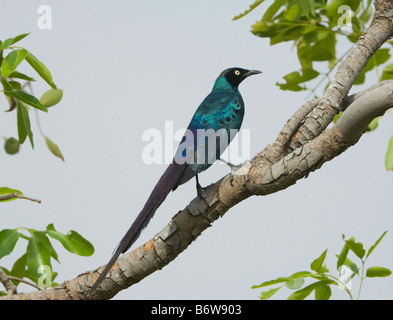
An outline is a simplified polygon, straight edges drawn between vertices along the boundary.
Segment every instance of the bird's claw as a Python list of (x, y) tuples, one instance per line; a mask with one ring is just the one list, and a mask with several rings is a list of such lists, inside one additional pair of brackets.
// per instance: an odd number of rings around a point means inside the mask
[(250, 166), (249, 161), (247, 161), (238, 165), (234, 165), (220, 158), (219, 159), (220, 161), (228, 165), (231, 169), (230, 178), (229, 179), (230, 184), (233, 188), (234, 184), (233, 183), (234, 179), (234, 176), (246, 176), (248, 175), (249, 167)]
[(199, 182), (198, 175), (196, 175), (196, 183), (197, 195), (202, 198), (203, 198), (202, 194), (205, 189), (205, 188), (202, 187)]
[(197, 195), (202, 198), (203, 198), (202, 194), (204, 191), (206, 189), (200, 186), (198, 187), (197, 188)]

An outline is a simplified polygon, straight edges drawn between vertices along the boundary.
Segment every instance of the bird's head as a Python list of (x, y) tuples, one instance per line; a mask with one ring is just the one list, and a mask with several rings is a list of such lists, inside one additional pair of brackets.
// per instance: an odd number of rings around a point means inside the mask
[(237, 87), (243, 80), (252, 75), (262, 73), (261, 71), (257, 70), (249, 70), (241, 68), (235, 68), (230, 68), (223, 71), (220, 75), (220, 77), (225, 77), (228, 82), (229, 83), (233, 86)]

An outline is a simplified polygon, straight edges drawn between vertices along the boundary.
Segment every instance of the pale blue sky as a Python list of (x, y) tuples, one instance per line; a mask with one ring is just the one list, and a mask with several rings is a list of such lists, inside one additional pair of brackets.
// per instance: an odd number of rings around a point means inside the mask
[[(204, 0), (198, 1), (173, 0), (169, 1), (46, 1), (20, 0), (4, 4), (0, 22), (1, 40), (27, 31), (32, 33), (19, 44), (29, 49), (48, 66), (58, 86), (64, 90), (63, 102), (39, 117), (44, 132), (59, 145), (66, 160), (64, 164), (48, 152), (33, 121), (36, 147), (33, 152), (27, 142), (22, 146), (20, 154), (11, 157), (0, 151), (2, 167), (0, 185), (17, 188), (27, 195), (42, 199), (41, 205), (24, 201), (15, 201), (1, 204), (1, 229), (23, 226), (40, 229), (53, 222), (58, 231), (76, 230), (92, 242), (97, 250), (93, 256), (88, 258), (71, 255), (56, 243), (61, 263), (53, 262), (58, 283), (73, 278), (78, 274), (106, 263), (115, 247), (144, 204), (156, 182), (165, 169), (165, 165), (146, 165), (142, 160), (142, 151), (146, 144), (142, 139), (143, 132), (151, 128), (163, 130), (166, 120), (173, 121), (175, 130), (186, 126), (198, 105), (209, 92), (215, 79), (223, 69), (234, 66), (262, 70), (263, 74), (249, 79), (239, 86), (247, 108), (243, 126), (251, 132), (251, 156), (273, 142), (282, 126), (296, 109), (304, 102), (305, 94), (280, 91), (275, 84), (285, 74), (297, 68), (296, 52), (287, 44), (270, 47), (268, 40), (255, 37), (249, 31), (250, 27), (262, 14), (261, 8), (239, 21), (231, 21), (233, 16), (245, 10), (251, 1)], [(363, 241), (367, 249), (387, 229), (388, 234), (370, 258), (369, 266), (378, 265), (392, 268), (393, 220), (391, 212), (392, 174), (385, 171), (384, 158), (388, 140), (393, 133), (391, 115), (381, 120), (378, 130), (364, 136), (358, 144), (289, 189), (264, 197), (254, 197), (239, 204), (218, 221), (172, 263), (115, 297), (123, 299), (257, 299), (260, 290), (250, 290), (252, 285), (309, 268), (310, 262), (328, 248), (327, 264), (335, 276), (335, 256), (342, 247), (341, 233)], [(176, 212), (184, 208), (196, 195), (194, 181), (172, 192), (136, 244), (141, 245), (162, 229)], [(366, 280), (363, 286), (363, 298), (392, 299), (393, 293), (392, 278)], [(52, 7), (53, 30), (40, 30), (37, 26), (37, 9), (42, 3)], [(16, 136), (15, 114), (3, 113), (0, 119), (1, 135)], [(214, 166), (201, 175), (202, 186), (214, 182), (229, 170), (224, 166)], [(48, 88), (44, 81), (34, 84), (34, 91), (38, 96)], [(1, 261), (7, 267), (20, 256), (16, 254)], [(347, 298), (342, 291), (335, 290), (332, 297)], [(25, 245), (21, 239), (16, 250), (20, 255)], [(276, 298), (287, 298), (289, 291), (282, 291)], [(20, 70), (30, 72), (25, 63)], [(5, 101), (0, 97), (0, 105), (4, 109)], [(357, 279), (352, 285), (356, 288), (359, 283)]]

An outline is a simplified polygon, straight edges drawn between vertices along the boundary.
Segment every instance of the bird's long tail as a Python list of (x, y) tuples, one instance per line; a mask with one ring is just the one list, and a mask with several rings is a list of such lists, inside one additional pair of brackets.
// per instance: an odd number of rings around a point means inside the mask
[(91, 292), (95, 290), (105, 278), (106, 275), (115, 263), (120, 254), (126, 252), (138, 238), (142, 230), (146, 227), (156, 211), (176, 184), (186, 168), (187, 164), (178, 164), (173, 161), (168, 167), (157, 183), (153, 190), (144, 207), (119, 243), (112, 257), (99, 277), (93, 286)]

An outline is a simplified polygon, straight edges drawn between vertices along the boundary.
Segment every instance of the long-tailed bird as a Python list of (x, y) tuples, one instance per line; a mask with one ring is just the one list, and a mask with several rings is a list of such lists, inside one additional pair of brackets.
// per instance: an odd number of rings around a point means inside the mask
[[(163, 202), (171, 190), (174, 191), (179, 185), (183, 184), (192, 178), (196, 176), (198, 195), (201, 189), (198, 180), (198, 174), (209, 168), (222, 154), (241, 126), (244, 115), (244, 103), (238, 87), (243, 80), (250, 76), (261, 72), (257, 70), (248, 70), (240, 68), (230, 68), (223, 71), (217, 79), (210, 94), (205, 98), (196, 111), (176, 152), (173, 160), (159, 180), (143, 208), (131, 226), (118, 245), (114, 254), (97, 280), (92, 287), (92, 292), (98, 287), (114, 264), (121, 253), (126, 252), (137, 239), (141, 233), (142, 229), (146, 227), (158, 208)], [(208, 133), (215, 133), (212, 140)], [(217, 145), (217, 140), (221, 141)]]

